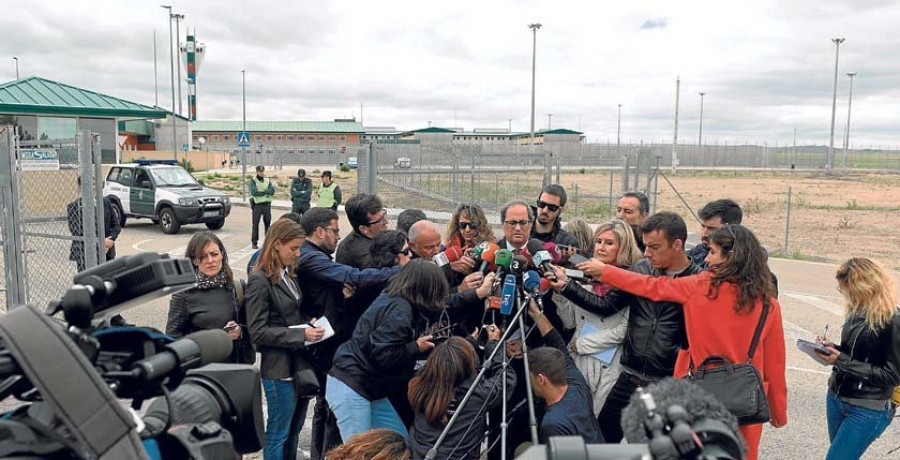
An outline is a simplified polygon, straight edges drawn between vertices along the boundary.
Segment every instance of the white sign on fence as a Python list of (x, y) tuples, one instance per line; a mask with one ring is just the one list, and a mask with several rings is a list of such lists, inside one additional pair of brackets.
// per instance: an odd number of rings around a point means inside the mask
[(21, 170), (59, 170), (60, 168), (58, 153), (55, 149), (19, 149), (19, 162)]

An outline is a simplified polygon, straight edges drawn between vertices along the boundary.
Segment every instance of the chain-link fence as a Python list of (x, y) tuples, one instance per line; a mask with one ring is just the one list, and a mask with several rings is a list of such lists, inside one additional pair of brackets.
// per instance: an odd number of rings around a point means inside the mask
[(10, 181), (4, 192), (4, 214), (14, 216), (3, 223), (11, 231), (6, 231), (4, 265), (5, 270), (16, 264), (16, 280), (6, 276), (7, 289), (11, 288), (10, 283), (16, 283), (14, 298), (7, 296), (7, 301), (44, 307), (52, 300), (60, 297), (71, 284), (79, 265), (89, 268), (105, 260), (102, 235), (103, 221), (102, 186), (94, 187), (95, 183), (102, 184), (99, 142), (99, 137), (83, 130), (76, 138), (50, 140), (16, 141), (13, 155), (3, 155), (10, 160)]

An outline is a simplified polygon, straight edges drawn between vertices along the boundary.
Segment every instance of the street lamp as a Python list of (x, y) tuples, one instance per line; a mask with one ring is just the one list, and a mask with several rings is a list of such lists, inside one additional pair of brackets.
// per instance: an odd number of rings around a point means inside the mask
[(849, 153), (849, 144), (850, 126), (851, 112), (853, 88), (853, 79), (857, 74), (857, 72), (849, 72), (846, 74), (850, 79), (850, 87), (848, 103), (848, 111), (846, 129), (844, 140), (844, 144), (842, 162), (842, 168), (846, 168), (848, 163)]
[[(241, 179), (242, 189), (242, 201), (247, 202), (246, 193), (246, 184), (247, 168), (246, 147), (241, 147), (241, 154), (242, 175)], [(245, 80), (245, 70), (241, 70), (242, 78), (242, 107), (243, 117), (242, 132), (246, 133), (246, 103)]]
[(833, 100), (829, 143), (828, 154), (826, 160), (826, 169), (830, 170), (833, 168), (834, 158), (834, 131), (836, 111), (836, 97), (838, 77), (839, 47), (846, 40), (843, 38), (833, 38), (832, 41), (835, 45), (835, 66), (833, 92)]
[(700, 92), (699, 94), (701, 98), (700, 115), (699, 128), (698, 145), (702, 155), (702, 136), (703, 128), (702, 130), (703, 124), (703, 115), (704, 97), (706, 93)]
[(173, 45), (173, 40), (172, 19), (173, 17), (171, 5), (159, 5), (163, 8), (168, 10), (169, 22), (170, 39), (169, 43), (170, 59), (171, 88), (172, 104), (172, 108), (171, 112), (172, 118), (173, 140), (173, 155), (175, 160), (177, 161), (177, 123), (175, 117), (175, 79)]
[[(208, 148), (207, 146), (206, 153), (206, 169), (208, 173), (210, 171), (209, 154)], [(202, 136), (198, 138), (198, 142), (200, 145), (201, 150), (203, 149), (204, 145), (205, 143), (206, 145), (206, 138)]]
[(533, 32), (533, 55), (532, 78), (531, 112), (530, 135), (530, 153), (534, 152), (535, 117), (535, 85), (536, 63), (536, 36), (537, 30), (543, 26), (539, 23), (535, 23), (527, 25)]
[(13, 56), (13, 60), (15, 61), (16, 79), (17, 81), (19, 78), (18, 59), (16, 56)]
[(617, 128), (617, 150), (616, 148), (617, 157), (621, 158), (620, 149), (620, 143), (621, 121), (621, 112), (622, 104), (618, 104)]

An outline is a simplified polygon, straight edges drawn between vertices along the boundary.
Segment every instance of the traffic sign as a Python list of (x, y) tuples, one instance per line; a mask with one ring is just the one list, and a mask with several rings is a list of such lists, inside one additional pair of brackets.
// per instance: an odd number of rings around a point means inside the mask
[(243, 148), (249, 148), (251, 145), (251, 132), (237, 132), (236, 138), (238, 145), (238, 147)]
[(188, 143), (183, 143), (182, 146), (182, 150), (186, 152), (188, 151), (190, 146), (189, 145)]

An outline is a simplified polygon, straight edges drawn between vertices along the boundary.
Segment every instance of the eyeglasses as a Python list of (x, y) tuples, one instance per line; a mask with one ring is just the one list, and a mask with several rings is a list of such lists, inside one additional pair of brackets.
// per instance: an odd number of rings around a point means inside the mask
[(476, 230), (480, 227), (480, 224), (475, 222), (459, 222), (459, 228), (463, 230), (469, 229)]
[(386, 211), (384, 212), (379, 220), (373, 221), (366, 224), (368, 226), (383, 224), (387, 224), (389, 220), (388, 220)]
[(549, 211), (554, 212), (558, 211), (560, 208), (560, 206), (544, 202), (540, 200), (538, 200), (536, 204), (539, 209), (543, 208), (547, 208)]
[(519, 220), (517, 221), (505, 221), (504, 224), (514, 228), (518, 226), (519, 227), (523, 228), (523, 229), (530, 224), (530, 221), (526, 220)]

